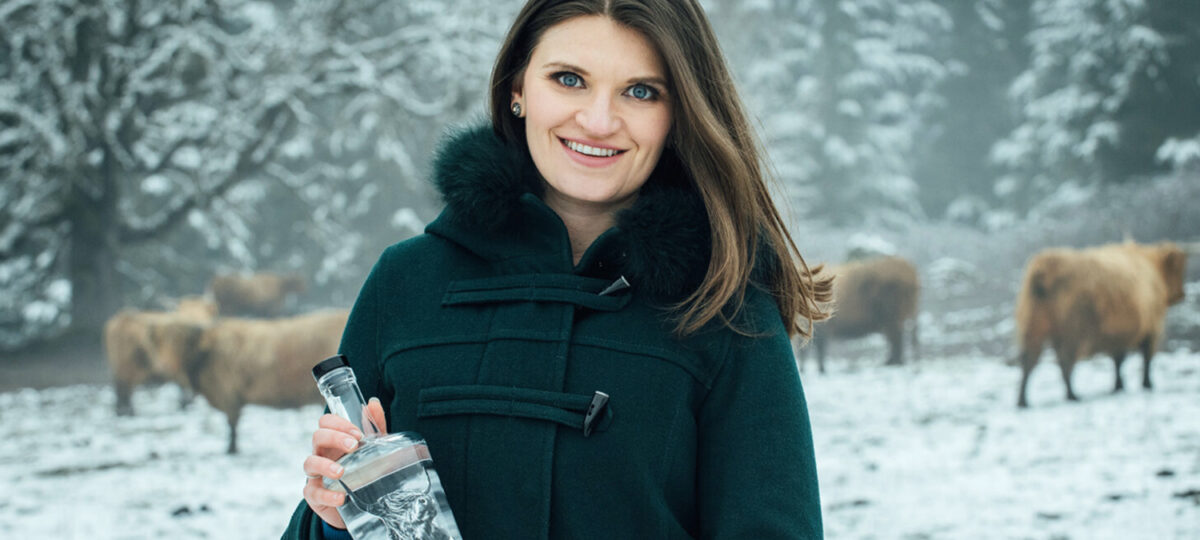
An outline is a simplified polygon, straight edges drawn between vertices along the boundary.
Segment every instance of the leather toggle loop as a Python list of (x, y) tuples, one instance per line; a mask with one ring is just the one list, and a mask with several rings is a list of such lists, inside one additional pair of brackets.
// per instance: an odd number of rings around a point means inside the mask
[(584, 437), (588, 437), (592, 433), (594, 421), (598, 418), (609, 400), (609, 396), (605, 392), (595, 391), (592, 399), (585, 414), (582, 427)]

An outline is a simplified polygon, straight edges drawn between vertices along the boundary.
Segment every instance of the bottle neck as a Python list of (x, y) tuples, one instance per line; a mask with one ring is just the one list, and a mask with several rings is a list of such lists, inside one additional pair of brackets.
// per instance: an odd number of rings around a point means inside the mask
[(339, 368), (323, 376), (317, 383), (319, 389), (325, 400), (330, 412), (349, 421), (368, 438), (376, 437), (382, 433), (367, 414), (366, 403), (356, 381), (353, 371), (349, 368)]

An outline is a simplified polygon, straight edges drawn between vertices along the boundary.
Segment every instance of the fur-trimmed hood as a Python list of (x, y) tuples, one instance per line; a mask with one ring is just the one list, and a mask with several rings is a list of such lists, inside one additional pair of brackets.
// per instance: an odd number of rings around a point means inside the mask
[(675, 302), (695, 290), (706, 272), (711, 252), (709, 225), (703, 203), (675, 158), (667, 152), (632, 206), (617, 213), (615, 226), (597, 238), (577, 266), (572, 267), (569, 238), (561, 221), (540, 199), (545, 186), (526, 150), (504, 143), (487, 124), (453, 133), (441, 146), (434, 161), (433, 181), (447, 207), (426, 231), (456, 243), (490, 261), (531, 260), (549, 261), (538, 271), (567, 271), (594, 276), (625, 276), (632, 286), (656, 298)]

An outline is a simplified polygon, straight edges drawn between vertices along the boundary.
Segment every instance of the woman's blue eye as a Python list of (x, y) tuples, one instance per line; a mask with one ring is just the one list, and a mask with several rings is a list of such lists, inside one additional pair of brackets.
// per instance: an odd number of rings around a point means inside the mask
[(555, 75), (559, 83), (568, 87), (577, 87), (582, 85), (582, 80), (577, 74), (566, 72), (568, 73), (562, 73)]
[(638, 100), (649, 100), (654, 99), (657, 95), (657, 91), (649, 86), (643, 85), (636, 85), (628, 91), (630, 96)]

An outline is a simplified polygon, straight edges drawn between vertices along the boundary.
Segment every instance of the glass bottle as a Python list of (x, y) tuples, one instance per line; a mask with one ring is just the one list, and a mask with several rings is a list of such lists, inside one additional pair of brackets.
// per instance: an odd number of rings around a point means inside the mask
[(346, 357), (338, 354), (319, 363), (312, 370), (319, 389), (332, 413), (350, 421), (365, 435), (358, 447), (337, 461), (345, 471), (340, 479), (324, 479), (325, 488), (348, 493), (346, 503), (337, 508), (354, 540), (461, 540), (460, 534), (431, 459), (425, 439), (413, 432), (382, 434), (366, 414), (366, 404)]

